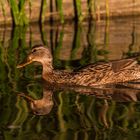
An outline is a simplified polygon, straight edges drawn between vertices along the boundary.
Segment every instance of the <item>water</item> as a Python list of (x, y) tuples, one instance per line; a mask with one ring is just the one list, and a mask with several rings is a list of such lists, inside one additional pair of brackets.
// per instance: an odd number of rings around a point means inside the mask
[[(65, 69), (69, 71), (94, 62), (101, 61), (107, 61), (132, 56), (139, 52), (140, 46), (140, 17), (133, 17), (131, 18), (121, 18), (108, 21), (103, 21), (99, 23), (90, 22), (86, 22), (81, 25), (80, 24), (68, 23), (63, 26), (59, 25), (56, 23), (51, 25), (47, 23), (43, 26), (41, 26), (34, 24), (29, 27), (21, 27), (11, 28), (10, 26), (4, 27), (0, 27), (0, 105), (0, 140), (22, 140), (26, 139), (37, 140), (41, 139), (70, 140), (112, 139), (125, 139), (132, 140), (139, 139), (140, 133), (140, 116), (139, 89), (124, 88), (120, 90), (118, 86), (117, 90), (112, 88), (104, 90), (84, 88), (74, 89), (52, 89), (48, 88), (45, 82), (41, 81), (40, 75), (42, 70), (41, 66), (37, 64), (32, 64), (20, 70), (15, 67), (26, 58), (28, 52), (34, 44), (46, 44), (46, 46), (51, 48), (54, 60), (54, 67), (58, 69)], [(24, 97), (25, 95), (32, 98), (32, 103)]]

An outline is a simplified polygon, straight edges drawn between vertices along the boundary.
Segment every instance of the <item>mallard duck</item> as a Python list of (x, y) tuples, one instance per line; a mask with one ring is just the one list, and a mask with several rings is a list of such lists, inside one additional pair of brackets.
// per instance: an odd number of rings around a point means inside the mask
[(98, 86), (106, 84), (109, 84), (129, 81), (139, 79), (140, 77), (140, 66), (137, 62), (135, 58), (125, 59), (112, 61), (110, 62), (100, 62), (95, 64), (91, 64), (80, 69), (76, 71), (71, 72), (67, 72), (62, 70), (55, 70), (53, 67), (53, 58), (49, 49), (42, 45), (38, 45), (38, 46), (33, 47), (27, 58), (26, 62), (21, 64), (16, 67), (19, 68), (20, 68), (25, 66), (35, 61), (39, 62), (41, 63), (43, 68), (42, 77), (45, 80), (49, 83), (53, 84), (70, 85), (74, 85), (87, 86), (91, 87)]

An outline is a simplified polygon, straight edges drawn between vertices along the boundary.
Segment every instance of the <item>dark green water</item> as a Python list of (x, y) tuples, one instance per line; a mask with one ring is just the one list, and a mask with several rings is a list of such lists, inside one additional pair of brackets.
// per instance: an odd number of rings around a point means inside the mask
[[(140, 46), (140, 17), (135, 18), (115, 19), (108, 22), (104, 21), (100, 23), (84, 23), (81, 25), (70, 23), (63, 26), (47, 23), (43, 26), (41, 26), (34, 24), (28, 27), (18, 27), (14, 28), (8, 27), (0, 27), (0, 140), (22, 140), (26, 139), (35, 140), (41, 140), (45, 139), (50, 140), (91, 140), (95, 139), (97, 140), (110, 139), (123, 140), (121, 139), (134, 140), (139, 139), (140, 135), (140, 102), (139, 89), (134, 89), (126, 88), (122, 90), (117, 89), (117, 91), (112, 90), (104, 92), (100, 90), (95, 92), (96, 94), (89, 95), (88, 89), (72, 90), (55, 89), (55, 90), (48, 89), (45, 84), (38, 75), (40, 75), (42, 70), (38, 64), (32, 64), (22, 69), (17, 69), (16, 66), (25, 59), (28, 52), (32, 47), (33, 45), (44, 44), (48, 47), (50, 47), (54, 58), (54, 67), (58, 69), (65, 69), (69, 71), (93, 62), (102, 61), (107, 61), (132, 56), (139, 52)], [(40, 108), (35, 107), (35, 110), (31, 109), (29, 101), (17, 95), (19, 92), (29, 96), (36, 100), (38, 102), (44, 100), (46, 104), (40, 105)], [(49, 95), (49, 101), (45, 98), (43, 97)], [(40, 113), (44, 115), (35, 115)]]

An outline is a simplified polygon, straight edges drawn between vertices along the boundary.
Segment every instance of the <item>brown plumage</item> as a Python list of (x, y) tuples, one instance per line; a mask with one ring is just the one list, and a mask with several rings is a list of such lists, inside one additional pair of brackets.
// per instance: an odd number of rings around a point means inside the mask
[(20, 68), (25, 66), (33, 62), (34, 61), (40, 62), (41, 63), (43, 68), (42, 77), (48, 82), (53, 84), (57, 84), (76, 85), (89, 86), (94, 87), (92, 86), (97, 86), (105, 84), (116, 83), (128, 81), (135, 80), (140, 78), (140, 66), (135, 59), (125, 59), (108, 62), (102, 62), (95, 64), (91, 64), (75, 72), (67, 72), (59, 70), (54, 70), (52, 64), (53, 59), (51, 54), (48, 48), (43, 47), (45, 46), (39, 45), (41, 46), (34, 47), (31, 52), (28, 56), (27, 58), (27, 62), (23, 64), (18, 65), (17, 67)]

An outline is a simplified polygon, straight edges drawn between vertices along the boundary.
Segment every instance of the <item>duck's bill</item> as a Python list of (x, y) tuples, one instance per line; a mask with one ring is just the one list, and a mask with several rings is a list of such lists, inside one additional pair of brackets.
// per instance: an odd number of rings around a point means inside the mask
[(18, 96), (23, 97), (29, 101), (32, 102), (34, 102), (34, 98), (33, 100), (30, 96), (25, 95), (24, 93), (20, 93), (19, 95), (18, 93)]
[(24, 63), (17, 65), (17, 68), (21, 68), (26, 66), (27, 65), (31, 64), (32, 63), (31, 59), (30, 61), (27, 61)]

